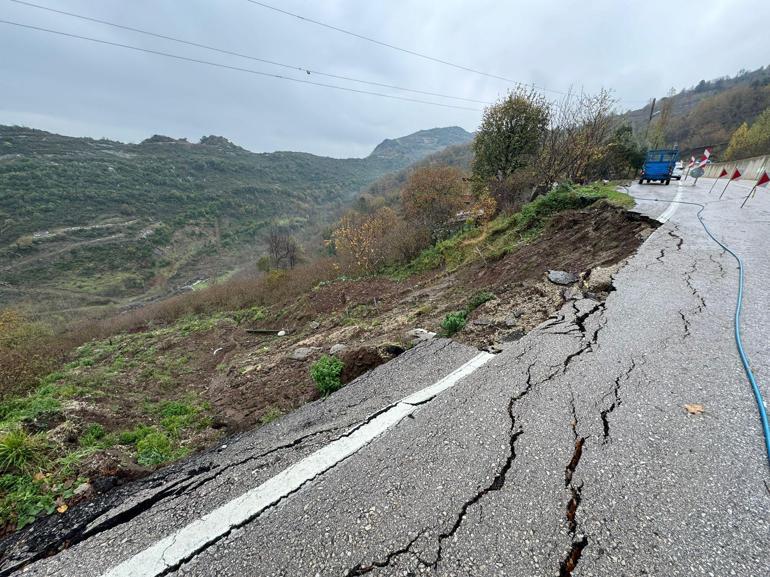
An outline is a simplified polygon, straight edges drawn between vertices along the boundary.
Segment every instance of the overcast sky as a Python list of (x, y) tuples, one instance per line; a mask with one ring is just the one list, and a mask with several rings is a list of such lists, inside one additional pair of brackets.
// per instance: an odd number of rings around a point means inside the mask
[[(198, 141), (203, 134), (222, 135), (253, 151), (298, 150), (339, 157), (364, 156), (382, 140), (437, 126), (459, 125), (470, 131), (477, 129), (482, 112), (444, 108), (340, 91), (191, 63), (0, 24), (0, 124), (19, 124), (70, 135), (101, 137), (136, 142), (156, 133)], [(265, 0), (269, 4), (399, 46), (482, 71), (553, 90), (567, 90), (572, 84), (592, 92), (602, 87), (613, 89), (622, 109), (641, 107), (649, 98), (708, 79), (770, 64), (768, 34), (752, 29), (751, 22), (770, 22), (770, 2), (763, 0), (684, 1), (656, 0), (529, 1), (469, 0)], [(485, 101), (495, 100), (511, 86), (507, 83), (418, 58), (326, 29), (242, 0), (30, 0), (38, 4), (319, 71)], [(480, 109), (482, 105), (375, 88), (284, 69), (153, 38), (0, 0), (0, 18), (170, 53), (299, 78)]]

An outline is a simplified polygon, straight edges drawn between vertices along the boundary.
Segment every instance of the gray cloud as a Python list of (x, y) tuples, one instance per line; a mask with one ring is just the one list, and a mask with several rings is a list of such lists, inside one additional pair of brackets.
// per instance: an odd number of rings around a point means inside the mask
[[(481, 113), (390, 100), (266, 78), (0, 25), (0, 123), (26, 125), (69, 134), (137, 141), (155, 133), (196, 139), (205, 134), (220, 134), (254, 151), (299, 150), (334, 156), (363, 156), (383, 139), (435, 126), (458, 125), (474, 131)], [(399, 45), (502, 76), (559, 90), (582, 86), (588, 91), (613, 88), (622, 108), (637, 108), (649, 98), (708, 79), (768, 64), (766, 35), (752, 31), (752, 23), (770, 20), (770, 3), (750, 0), (668, 2), (660, 0), (541, 1), (537, 3), (445, 0), (441, 2), (331, 0), (321, 3), (273, 0), (283, 8)], [(240, 0), (36, 0), (41, 4), (318, 70), (472, 98), (494, 100), (507, 90), (506, 84), (403, 54), (302, 22)], [(305, 79), (307, 75), (154, 39), (0, 0), (0, 18)], [(313, 80), (342, 83), (310, 76)]]

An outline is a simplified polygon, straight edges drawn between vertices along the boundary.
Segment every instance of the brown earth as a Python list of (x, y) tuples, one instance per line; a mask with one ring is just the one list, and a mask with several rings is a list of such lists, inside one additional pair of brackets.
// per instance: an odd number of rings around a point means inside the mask
[[(518, 338), (553, 314), (564, 302), (564, 287), (557, 286), (544, 279), (547, 269), (563, 270), (585, 275), (592, 269), (618, 263), (632, 254), (655, 227), (648, 219), (612, 206), (602, 205), (578, 211), (568, 211), (557, 216), (535, 242), (521, 247), (494, 263), (476, 263), (452, 273), (436, 272), (401, 281), (379, 278), (337, 282), (315, 289), (305, 298), (271, 315), (258, 325), (263, 328), (285, 329), (290, 333), (286, 337), (249, 335), (242, 327), (233, 327), (218, 337), (219, 342), (236, 343), (219, 353), (218, 362), (209, 365), (227, 365), (226, 370), (197, 381), (203, 397), (211, 402), (217, 415), (232, 429), (251, 428), (271, 407), (286, 412), (319, 397), (309, 376), (310, 365), (337, 343), (348, 345), (342, 356), (346, 362), (343, 383), (390, 358), (402, 347), (411, 346), (405, 332), (417, 327), (440, 333), (440, 324), (447, 312), (462, 309), (471, 295), (481, 290), (492, 292), (496, 297), (470, 313), (467, 326), (453, 338), (480, 348)], [(305, 361), (292, 360), (288, 357), (297, 347), (318, 347)]]

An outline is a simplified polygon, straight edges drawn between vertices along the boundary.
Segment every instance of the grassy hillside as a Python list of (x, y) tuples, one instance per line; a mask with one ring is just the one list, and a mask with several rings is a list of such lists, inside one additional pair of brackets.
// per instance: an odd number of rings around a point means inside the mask
[(457, 127), (432, 129), (380, 144), (369, 157), (358, 159), (333, 159), (298, 152), (252, 153), (216, 136), (204, 137), (198, 144), (156, 135), (138, 144), (62, 136), (26, 128), (0, 125), (0, 305), (27, 303), (36, 310), (79, 311), (82, 307), (109, 306), (139, 298), (155, 298), (194, 281), (217, 276), (258, 258), (265, 229), (275, 220), (307, 236), (335, 218), (342, 207), (379, 176), (398, 170), (446, 146), (467, 142), (472, 135)]

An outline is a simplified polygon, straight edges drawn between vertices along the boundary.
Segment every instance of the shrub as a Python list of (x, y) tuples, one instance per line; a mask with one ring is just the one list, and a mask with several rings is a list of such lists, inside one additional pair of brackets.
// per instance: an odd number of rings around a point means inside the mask
[(447, 314), (441, 324), (441, 326), (447, 336), (451, 336), (462, 329), (465, 325), (467, 320), (467, 312), (463, 310), (449, 313)]
[(495, 298), (494, 294), (488, 291), (480, 291), (476, 293), (469, 299), (466, 311), (470, 312), (474, 310), (483, 304)]
[(27, 473), (39, 468), (45, 464), (47, 445), (40, 437), (31, 435), (21, 430), (15, 430), (4, 434), (0, 438), (0, 473)]
[(344, 365), (341, 360), (335, 357), (325, 355), (313, 364), (310, 370), (311, 376), (315, 383), (318, 390), (322, 395), (326, 396), (342, 387), (340, 376)]
[(136, 444), (151, 433), (155, 432), (155, 429), (147, 425), (139, 424), (132, 430), (121, 432), (118, 436), (118, 440), (121, 444), (130, 445)]

